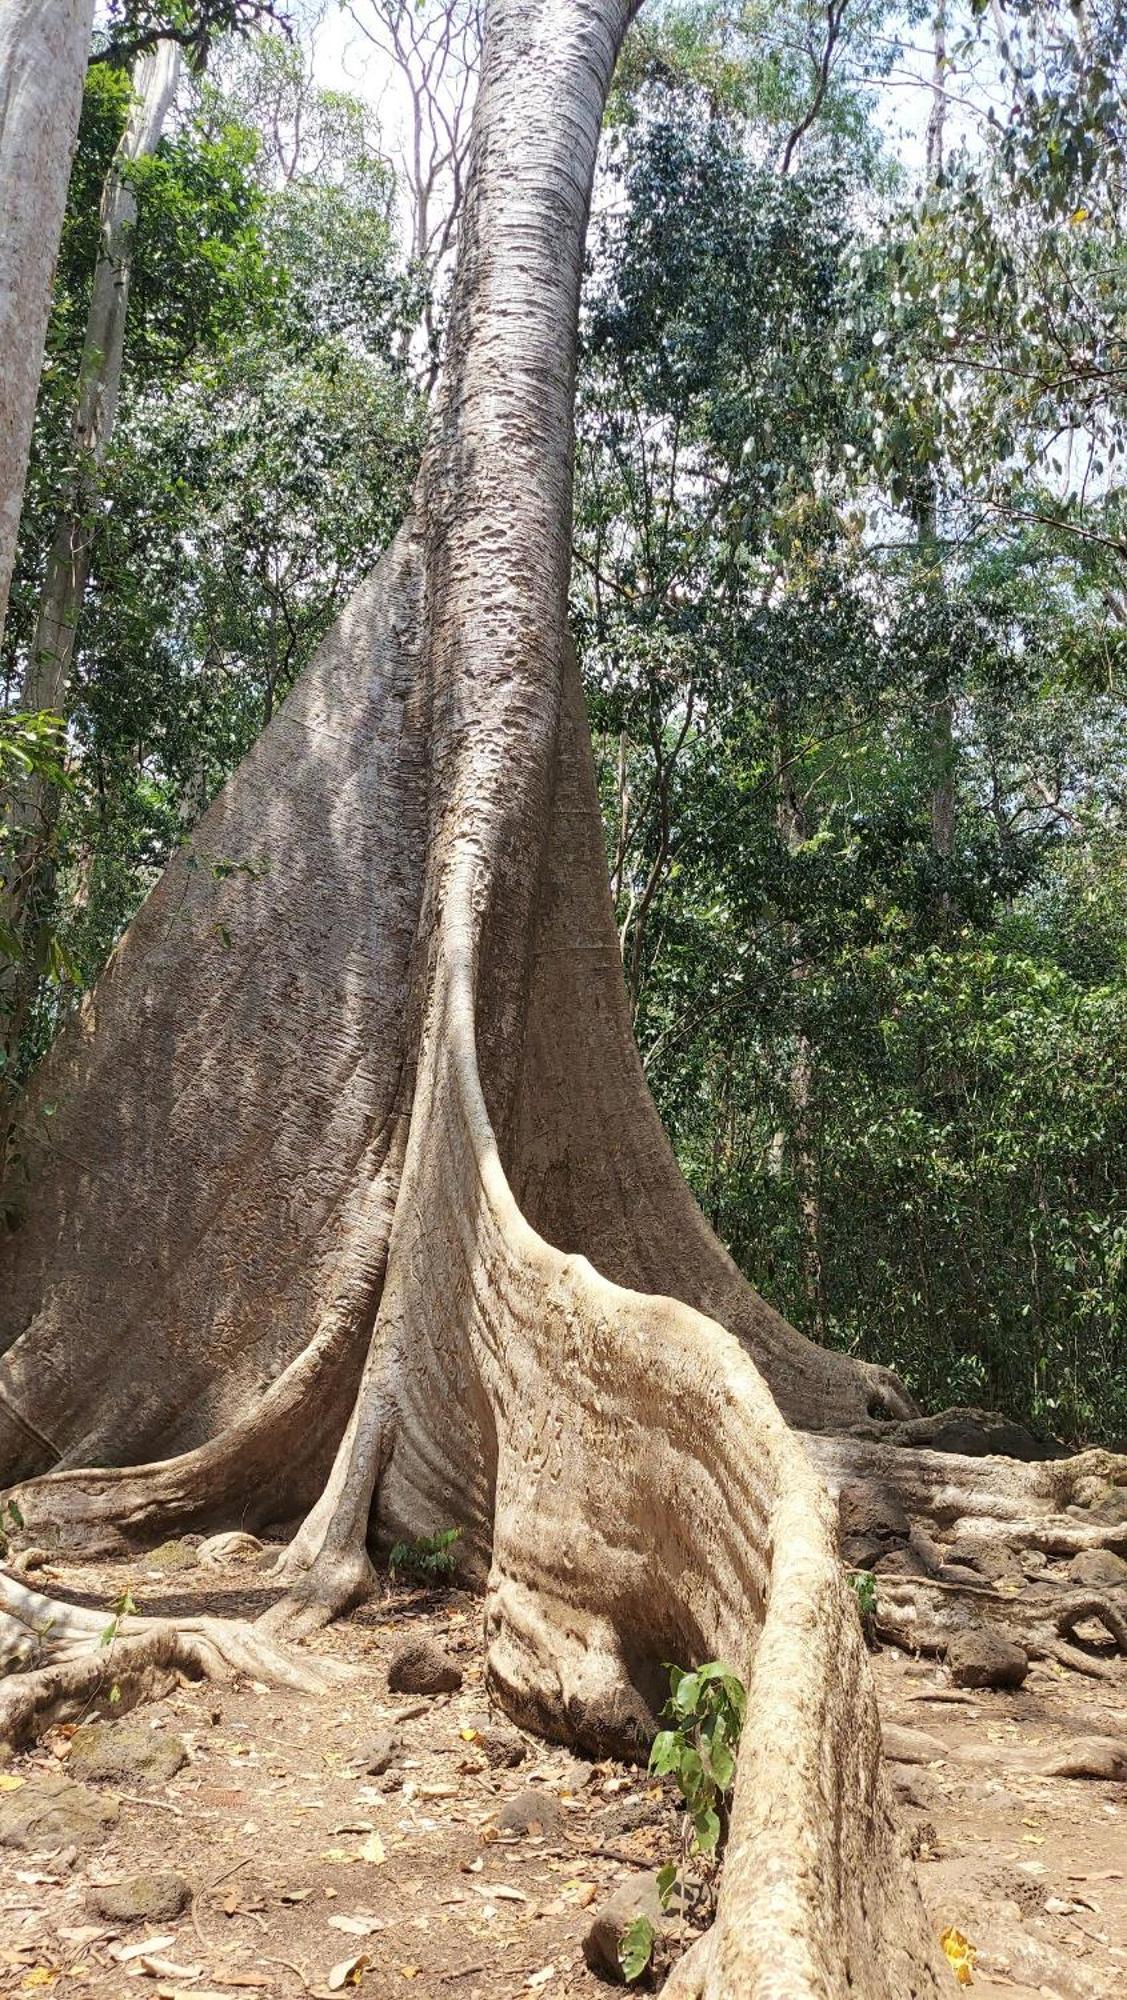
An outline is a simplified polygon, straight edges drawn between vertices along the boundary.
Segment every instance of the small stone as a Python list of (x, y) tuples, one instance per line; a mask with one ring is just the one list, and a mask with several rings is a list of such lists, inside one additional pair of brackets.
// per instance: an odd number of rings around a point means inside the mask
[(1067, 1778), (1127, 1782), (1127, 1739), (1094, 1736), (1078, 1740), (1061, 1756), (1046, 1766), (1046, 1775)]
[(388, 1668), (387, 1683), (390, 1692), (420, 1694), (431, 1696), (455, 1691), (461, 1687), (463, 1678), (461, 1669), (442, 1646), (427, 1637), (410, 1641), (398, 1650)]
[(170, 1871), (144, 1873), (112, 1883), (91, 1885), (86, 1892), (85, 1905), (92, 1915), (112, 1923), (159, 1922), (176, 1918), (189, 1904), (192, 1892), (189, 1883), (180, 1875)]
[(872, 1572), (882, 1576), (901, 1576), (926, 1578), (929, 1572), (926, 1564), (920, 1555), (909, 1546), (897, 1546), (874, 1555), (871, 1561)]
[(183, 1741), (174, 1735), (124, 1723), (90, 1723), (77, 1728), (71, 1741), (68, 1769), (75, 1777), (94, 1782), (122, 1782), (141, 1785), (166, 1783), (189, 1761)]
[(882, 1748), (885, 1756), (890, 1762), (915, 1765), (925, 1765), (932, 1762), (945, 1760), (948, 1754), (944, 1742), (929, 1733), (882, 1720), (881, 1727)]
[(527, 1747), (523, 1738), (516, 1729), (504, 1725), (500, 1725), (481, 1732), (478, 1747), (491, 1767), (497, 1769), (514, 1768), (523, 1762), (527, 1753)]
[(893, 1547), (907, 1542), (911, 1529), (911, 1524), (902, 1503), (894, 1490), (875, 1481), (866, 1481), (844, 1487), (839, 1497), (840, 1545), (843, 1558), (854, 1567), (869, 1569)]
[(511, 1834), (556, 1837), (562, 1830), (563, 1812), (557, 1799), (542, 1789), (526, 1788), (514, 1795), (502, 1808), (497, 1819), (498, 1831)]
[(93, 1847), (102, 1844), (118, 1817), (117, 1802), (102, 1797), (65, 1777), (32, 1775), (18, 1791), (0, 1794), (0, 1845), (49, 1852), (69, 1847)]
[(624, 1976), (619, 1957), (619, 1949), (626, 1930), (640, 1917), (645, 1917), (652, 1925), (659, 1940), (671, 1930), (677, 1919), (673, 1907), (668, 1911), (664, 1909), (658, 1892), (656, 1874), (644, 1873), (632, 1877), (618, 1886), (596, 1911), (584, 1936), (582, 1946), (585, 1961), (592, 1971), (623, 1983)]
[(1019, 1558), (1002, 1543), (985, 1541), (981, 1542), (957, 1542), (949, 1545), (945, 1551), (946, 1563), (957, 1565), (987, 1581), (1019, 1581), (1024, 1577)]
[(1028, 1654), (1016, 1641), (985, 1627), (956, 1634), (947, 1645), (947, 1661), (955, 1686), (967, 1688), (1015, 1689), (1023, 1685), (1029, 1670)]
[(594, 1776), (594, 1766), (581, 1758), (574, 1757), (567, 1760), (557, 1776), (556, 1782), (561, 1793), (565, 1796), (573, 1796), (589, 1786)]
[(1102, 1589), (1127, 1586), (1127, 1562), (1110, 1550), (1094, 1549), (1084, 1551), (1073, 1557), (1068, 1566), (1069, 1577), (1074, 1581), (1089, 1588)]
[(402, 1738), (398, 1732), (390, 1729), (383, 1729), (378, 1732), (363, 1757), (361, 1768), (367, 1773), (374, 1776), (383, 1776), (400, 1757), (403, 1749)]
[(600, 1836), (619, 1836), (633, 1832), (644, 1826), (652, 1825), (657, 1818), (659, 1809), (658, 1802), (643, 1796), (637, 1796), (613, 1802), (600, 1812), (597, 1822)]
[(196, 1547), (178, 1539), (160, 1544), (145, 1553), (143, 1558), (144, 1568), (170, 1574), (195, 1568), (198, 1560)]

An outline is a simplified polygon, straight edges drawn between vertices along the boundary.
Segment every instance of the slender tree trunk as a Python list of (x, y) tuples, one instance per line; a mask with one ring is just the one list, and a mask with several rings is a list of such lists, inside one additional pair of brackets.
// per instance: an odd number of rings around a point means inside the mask
[[(163, 41), (153, 54), (140, 58), (135, 77), (135, 100), (107, 177), (100, 210), (99, 245), (78, 376), (72, 434), (73, 470), (60, 502), (48, 558), (33, 641), (21, 693), (21, 706), (25, 711), (64, 710), (73, 662), (77, 627), (87, 584), (96, 513), (99, 476), (114, 433), (120, 389), (137, 209), (126, 169), (155, 149), (174, 96), (180, 68), (180, 49)], [(7, 803), (11, 830), (6, 875), (0, 894), (0, 913), (23, 945), (23, 957), (4, 971), (2, 998), (6, 1085), (25, 1029), (38, 978), (36, 940), (54, 902), (53, 836), (59, 801), (58, 787), (34, 775), (23, 780)], [(0, 1158), (7, 1146), (12, 1091), (0, 1084)]]
[[(789, 1120), (786, 1139), (792, 1165), (798, 1225), (800, 1270), (805, 1307), (805, 1324), (812, 1337), (821, 1343), (825, 1333), (825, 1283), (823, 1266), (819, 1152), (814, 1109), (815, 1052), (800, 1021), (796, 1019), (793, 1048), (786, 1080)], [(772, 717), (776, 746), (776, 826), (785, 852), (792, 857), (809, 836), (807, 808), (798, 793), (792, 743), (787, 722), (788, 705), (785, 696), (774, 703)], [(810, 968), (803, 954), (800, 927), (789, 923), (784, 929), (790, 956), (790, 982), (797, 1012)]]
[(72, 440), (75, 470), (57, 514), (22, 700), (25, 709), (61, 708), (74, 656), (76, 629), (87, 582), (99, 475), (115, 431), (122, 370), (137, 211), (136, 199), (128, 179), (128, 168), (155, 150), (175, 96), (181, 56), (174, 44), (161, 42), (155, 52), (140, 59), (134, 79), (134, 103), (108, 173), (101, 205), (98, 252), (78, 377)]
[(93, 15), (93, 0), (5, 0), (0, 12), (0, 357), (0, 637), (2, 641), (47, 328), (51, 289), (82, 99)]
[[(954, 854), (956, 806), (956, 749), (954, 727), (955, 701), (951, 661), (946, 658), (929, 691), (929, 738), (931, 778), (930, 815), (933, 853), (944, 870)], [(931, 107), (926, 134), (926, 172), (929, 191), (938, 187), (943, 172), (946, 113), (947, 54), (946, 39), (946, 0), (939, 0), (934, 20), (934, 52)], [(935, 473), (929, 468), (922, 473), (914, 520), (921, 564), (938, 570), (941, 562), (938, 539), (938, 497)], [(950, 894), (946, 886), (940, 893), (940, 913), (945, 924), (950, 914)]]

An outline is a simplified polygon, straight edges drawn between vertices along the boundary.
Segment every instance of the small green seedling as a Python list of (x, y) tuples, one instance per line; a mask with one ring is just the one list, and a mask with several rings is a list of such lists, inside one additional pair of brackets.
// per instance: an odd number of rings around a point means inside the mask
[(112, 1618), (100, 1635), (99, 1644), (104, 1647), (112, 1646), (118, 1636), (121, 1625), (124, 1619), (138, 1614), (139, 1608), (129, 1587), (126, 1587), (111, 1605)]
[(411, 1541), (401, 1541), (395, 1544), (389, 1555), (389, 1570), (393, 1578), (405, 1575), (425, 1584), (435, 1585), (449, 1580), (455, 1571), (456, 1559), (453, 1550), (463, 1531), (455, 1527)]
[(863, 1620), (869, 1619), (875, 1615), (877, 1607), (876, 1577), (869, 1571), (861, 1571), (851, 1574), (850, 1581), (856, 1594), (859, 1610)]
[(24, 1528), (24, 1520), (18, 1505), (13, 1500), (0, 1500), (0, 1560), (9, 1555), (12, 1535)]
[[(721, 1662), (711, 1662), (691, 1672), (675, 1666), (669, 1667), (671, 1695), (663, 1713), (669, 1725), (656, 1736), (650, 1756), (650, 1770), (658, 1775), (672, 1775), (682, 1795), (693, 1836), (692, 1852), (705, 1856), (716, 1855), (727, 1833), (728, 1799), (734, 1779), (736, 1752), (746, 1712), (746, 1688), (736, 1675)], [(658, 1888), (665, 1878), (664, 1901), (676, 1879), (676, 1869), (663, 1869)]]
[(640, 1979), (651, 1963), (655, 1941), (654, 1927), (649, 1918), (639, 1914), (623, 1932), (618, 1945), (618, 1960), (626, 1983), (632, 1983)]

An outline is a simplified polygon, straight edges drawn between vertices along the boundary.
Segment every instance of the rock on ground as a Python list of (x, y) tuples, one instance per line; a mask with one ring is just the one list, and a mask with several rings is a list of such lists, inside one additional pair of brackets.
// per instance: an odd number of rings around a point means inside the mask
[(1071, 1579), (1084, 1586), (1100, 1589), (1127, 1587), (1127, 1561), (1110, 1550), (1095, 1549), (1084, 1551), (1074, 1556), (1068, 1566), (1068, 1572)]
[(1095, 1736), (1078, 1741), (1062, 1756), (1050, 1762), (1045, 1768), (1046, 1775), (1069, 1778), (1101, 1780), (1115, 1782), (1127, 1782), (1127, 1739)]
[(118, 1818), (118, 1802), (106, 1799), (67, 1778), (34, 1774), (16, 1791), (0, 1794), (0, 1845), (54, 1852), (67, 1846), (88, 1847), (100, 1845)]
[(1011, 1689), (1020, 1687), (1028, 1676), (1029, 1660), (1024, 1648), (1014, 1640), (984, 1627), (956, 1634), (947, 1645), (947, 1660), (953, 1682), (957, 1687)]
[(85, 1904), (92, 1915), (112, 1923), (153, 1922), (175, 1919), (188, 1906), (192, 1895), (191, 1887), (184, 1877), (172, 1871), (156, 1871), (134, 1875), (116, 1882), (93, 1884), (86, 1891)]
[(658, 1891), (656, 1874), (642, 1873), (631, 1877), (617, 1886), (596, 1911), (583, 1939), (583, 1956), (590, 1970), (623, 1983), (624, 1976), (619, 1957), (619, 1949), (626, 1931), (640, 1916), (649, 1920), (659, 1944), (681, 1928), (681, 1905), (676, 1884), (669, 1909), (663, 1907)]
[(558, 1801), (549, 1793), (538, 1789), (528, 1788), (517, 1792), (502, 1808), (497, 1819), (498, 1830), (503, 1833), (516, 1834), (538, 1833), (554, 1838), (562, 1829), (563, 1813)]
[(390, 1692), (431, 1695), (454, 1692), (461, 1688), (463, 1677), (461, 1669), (444, 1648), (432, 1639), (423, 1638), (410, 1641), (395, 1653), (388, 1667), (387, 1684)]
[(119, 1723), (93, 1723), (79, 1726), (72, 1737), (68, 1768), (75, 1777), (95, 1782), (126, 1782), (132, 1785), (161, 1784), (168, 1782), (187, 1762), (187, 1752), (182, 1740), (168, 1733)]

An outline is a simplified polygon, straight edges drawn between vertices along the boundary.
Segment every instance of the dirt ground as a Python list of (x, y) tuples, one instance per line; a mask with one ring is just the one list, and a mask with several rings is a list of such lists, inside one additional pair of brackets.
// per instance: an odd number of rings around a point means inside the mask
[[(315, 1648), (353, 1663), (356, 1679), (328, 1698), (313, 1699), (257, 1684), (181, 1683), (127, 1722), (183, 1743), (188, 1762), (168, 1782), (92, 1786), (118, 1815), (95, 1847), (0, 1847), (0, 1992), (145, 1998), (361, 1993), (382, 2000), (503, 2000), (520, 1995), (597, 1995), (608, 1987), (585, 1963), (581, 1944), (597, 1905), (617, 1882), (676, 1853), (679, 1824), (672, 1800), (636, 1768), (582, 1763), (565, 1750), (528, 1738), (520, 1765), (493, 1769), (481, 1746), (491, 1718), (482, 1683), (479, 1603), (459, 1593), (397, 1589), (315, 1640)], [(1124, 1737), (1124, 1679), (1099, 1683), (1035, 1665), (1022, 1692), (967, 1694), (950, 1688), (943, 1668), (884, 1649), (874, 1661), (885, 1722), (932, 1738), (890, 1767), (937, 1933), (954, 1927), (977, 1949), (972, 1983), (984, 1995), (1056, 1995), (1065, 2000), (1127, 1995), (1127, 1784), (1044, 1777), (1039, 1769), (1082, 1737)], [(273, 1595), (257, 1568), (154, 1570), (139, 1560), (53, 1567), (28, 1581), (108, 1610), (128, 1586), (147, 1614), (203, 1610), (253, 1616)], [(153, 1869), (181, 1873), (193, 1893), (183, 1913), (166, 1921), (109, 1922), (90, 1912), (90, 1890)], [(462, 1667), (462, 1689), (430, 1700), (387, 1693), (386, 1666), (405, 1635), (436, 1636)], [(0, 1769), (0, 1806), (68, 1770), (73, 1724)], [(373, 1739), (392, 1724), (402, 1729), (403, 1749), (386, 1774), (367, 1773)], [(498, 1829), (502, 1808), (525, 1793), (525, 1833)]]

